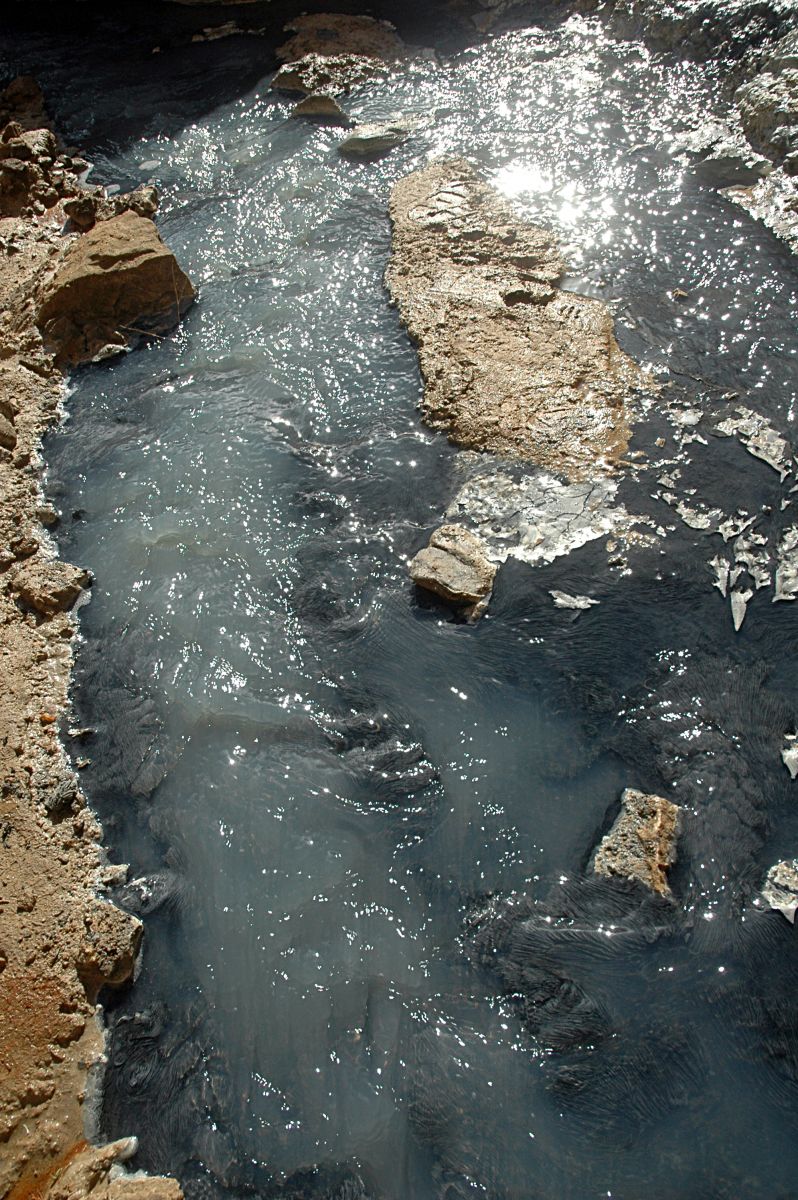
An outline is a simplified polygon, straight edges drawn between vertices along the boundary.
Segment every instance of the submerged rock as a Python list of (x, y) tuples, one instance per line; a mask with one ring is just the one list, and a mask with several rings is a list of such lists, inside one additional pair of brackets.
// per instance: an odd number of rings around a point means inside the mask
[(366, 159), (379, 157), (400, 145), (406, 140), (409, 134), (409, 127), (403, 123), (374, 123), (358, 126), (340, 143), (338, 148), (341, 155), (348, 157)]
[(635, 391), (649, 386), (645, 374), (616, 344), (610, 312), (602, 302), (562, 291), (557, 285), (564, 268), (555, 237), (548, 231), (519, 220), (499, 194), (479, 180), (466, 161), (438, 162), (402, 179), (393, 190), (390, 203), (394, 247), (385, 282), (417, 347), (425, 386), (421, 410), (429, 426), (445, 430), (458, 445), (533, 461), (573, 476), (618, 459), (628, 445), (629, 401)]
[(299, 102), (291, 112), (292, 117), (313, 119), (331, 124), (348, 126), (352, 123), (350, 118), (332, 96), (326, 94), (312, 93)]
[(667, 879), (667, 869), (676, 861), (675, 846), (679, 830), (680, 807), (661, 797), (647, 794), (633, 789), (626, 789), (621, 796), (622, 808), (609, 833), (602, 839), (594, 857), (593, 868), (598, 875), (616, 876), (638, 881), (660, 895), (671, 895)]
[(798, 858), (787, 861), (782, 861), (776, 864), (769, 869), (762, 891), (763, 898), (772, 909), (782, 913), (793, 925), (798, 907)]
[(174, 326), (194, 299), (194, 289), (173, 255), (162, 241), (152, 221), (129, 211), (97, 225), (70, 245), (44, 290), (37, 321), (45, 342), (62, 365), (87, 362), (108, 345), (123, 346), (142, 335), (165, 332)]
[(409, 565), (409, 573), (416, 584), (450, 601), (467, 606), (471, 618), (476, 619), (481, 615), (487, 605), (492, 589), (497, 567), (487, 556), (482, 541), (463, 526), (451, 524), (440, 527), (431, 535), (429, 545), (418, 552)]

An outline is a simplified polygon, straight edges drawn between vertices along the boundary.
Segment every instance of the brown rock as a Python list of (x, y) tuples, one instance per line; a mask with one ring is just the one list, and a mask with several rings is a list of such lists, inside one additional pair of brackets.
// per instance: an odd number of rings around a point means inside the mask
[(45, 108), (43, 95), (37, 81), (31, 76), (18, 76), (0, 94), (0, 126), (12, 120), (23, 130), (37, 129), (50, 125), (50, 120)]
[(622, 808), (610, 831), (602, 840), (595, 854), (593, 868), (597, 874), (636, 880), (660, 895), (670, 896), (666, 872), (676, 859), (675, 845), (678, 835), (681, 810), (678, 806), (659, 796), (645, 794), (633, 789), (626, 789), (621, 796)]
[(435, 163), (408, 176), (395, 185), (390, 203), (394, 245), (385, 281), (416, 344), (425, 386), (421, 412), (429, 425), (446, 431), (454, 442), (470, 448), (530, 460), (575, 477), (622, 456), (629, 437), (627, 401), (636, 390), (648, 386), (642, 370), (617, 346), (610, 313), (602, 302), (562, 291), (557, 285), (564, 266), (553, 234), (519, 220), (504, 199), (480, 180), (465, 161)]
[(488, 603), (497, 569), (495, 564), (487, 557), (482, 541), (462, 525), (443, 525), (431, 535), (429, 545), (418, 552), (409, 565), (409, 573), (416, 584), (452, 602), (466, 606), (473, 620), (481, 615)]
[(88, 231), (99, 221), (108, 220), (129, 211), (143, 217), (154, 217), (158, 207), (159, 199), (157, 188), (148, 184), (129, 193), (106, 197), (100, 192), (93, 193), (86, 191), (64, 202), (63, 209), (75, 227), (82, 232)]
[(194, 299), (194, 288), (162, 241), (152, 221), (129, 211), (99, 224), (70, 245), (46, 288), (36, 321), (44, 339), (62, 365), (88, 361), (107, 344), (125, 344), (138, 336), (164, 332), (173, 327)]
[(406, 47), (390, 22), (376, 20), (370, 17), (336, 13), (302, 14), (285, 26), (286, 32), (292, 32), (293, 36), (277, 49), (277, 56), (281, 62), (292, 62), (309, 54), (353, 54), (380, 59), (388, 63), (404, 57)]
[(0, 447), (11, 450), (16, 446), (17, 440), (16, 432), (12, 423), (6, 416), (0, 414)]
[(96, 995), (101, 986), (118, 986), (131, 979), (142, 937), (143, 928), (140, 921), (122, 910), (102, 900), (96, 900), (92, 907), (81, 914), (82, 926), (76, 961), (76, 969), (90, 996)]
[(385, 72), (385, 66), (380, 60), (362, 55), (350, 54), (327, 55), (309, 54), (281, 67), (274, 76), (271, 86), (275, 90), (308, 94), (321, 93), (331, 96), (346, 94), (354, 87)]
[(323, 94), (310, 94), (298, 103), (292, 111), (291, 116), (299, 118), (309, 118), (323, 121), (329, 124), (348, 126), (351, 120), (332, 96)]
[(37, 559), (25, 563), (17, 569), (13, 582), (13, 589), (24, 604), (45, 616), (51, 616), (60, 611), (65, 611), (71, 608), (84, 588), (88, 586), (90, 579), (88, 572), (58, 560), (48, 561)]

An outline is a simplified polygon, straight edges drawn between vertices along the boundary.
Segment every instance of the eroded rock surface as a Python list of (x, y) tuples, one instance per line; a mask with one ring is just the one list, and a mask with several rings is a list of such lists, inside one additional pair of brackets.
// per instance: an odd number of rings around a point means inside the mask
[(283, 64), (272, 81), (273, 89), (310, 95), (321, 94), (333, 97), (348, 93), (354, 87), (384, 73), (406, 53), (406, 48), (391, 24), (368, 17), (333, 13), (329, 14), (304, 14), (285, 27), (293, 36), (277, 50), (277, 55)]
[(557, 285), (565, 267), (552, 233), (517, 219), (508, 204), (478, 177), (464, 160), (436, 163), (399, 181), (389, 201), (393, 232), (392, 256), (385, 280), (418, 350), (425, 385), (421, 411), (428, 425), (445, 430), (456, 444), (534, 462), (573, 477), (617, 460), (628, 444), (631, 396), (648, 385), (645, 374), (616, 344), (611, 314), (603, 303), (562, 291)]
[(428, 546), (419, 551), (409, 564), (410, 575), (416, 584), (452, 602), (464, 605), (472, 618), (479, 617), (486, 606), (491, 593), (497, 567), (486, 554), (482, 541), (462, 525), (449, 524), (437, 529), (431, 536)]
[(633, 789), (626, 789), (621, 796), (622, 808), (610, 831), (602, 840), (594, 857), (593, 868), (597, 874), (636, 880), (658, 894), (670, 895), (666, 871), (675, 861), (675, 850), (679, 827), (680, 808), (662, 797), (642, 793)]

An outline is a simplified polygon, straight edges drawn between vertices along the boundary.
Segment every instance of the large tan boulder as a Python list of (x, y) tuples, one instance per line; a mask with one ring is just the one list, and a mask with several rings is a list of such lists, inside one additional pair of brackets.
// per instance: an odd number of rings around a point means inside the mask
[(37, 319), (45, 344), (54, 352), (59, 365), (72, 365), (91, 360), (111, 347), (125, 345), (143, 335), (162, 334), (173, 327), (194, 299), (194, 288), (171, 252), (163, 243), (151, 219), (127, 212), (97, 225), (70, 245), (44, 291)]

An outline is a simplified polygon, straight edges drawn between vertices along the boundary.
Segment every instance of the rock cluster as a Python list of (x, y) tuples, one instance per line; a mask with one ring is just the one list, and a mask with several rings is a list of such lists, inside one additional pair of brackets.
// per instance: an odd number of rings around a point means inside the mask
[(392, 254), (385, 282), (418, 349), (424, 385), (422, 413), (429, 426), (446, 431), (457, 445), (538, 463), (574, 478), (621, 457), (629, 437), (629, 402), (635, 392), (648, 386), (645, 374), (616, 344), (610, 312), (602, 302), (562, 291), (557, 285), (564, 268), (553, 234), (519, 220), (500, 196), (479, 179), (465, 160), (435, 163), (400, 180), (391, 194)]
[(621, 796), (621, 810), (610, 831), (601, 841), (593, 860), (593, 869), (599, 875), (620, 877), (637, 881), (660, 895), (671, 895), (666, 872), (676, 859), (675, 850), (681, 810), (678, 806), (659, 796), (646, 794), (633, 789), (626, 789)]

